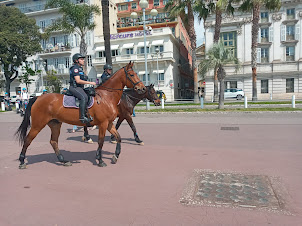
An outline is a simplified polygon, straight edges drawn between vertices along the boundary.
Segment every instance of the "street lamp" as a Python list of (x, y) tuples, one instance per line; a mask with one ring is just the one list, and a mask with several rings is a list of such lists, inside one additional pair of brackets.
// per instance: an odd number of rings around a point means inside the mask
[[(147, 0), (140, 0), (139, 5), (142, 8), (143, 12), (143, 22), (144, 40), (144, 47), (145, 65), (145, 69), (146, 83), (146, 87), (149, 83), (148, 78), (147, 61), (147, 55), (146, 38), (146, 28), (145, 15), (145, 11), (147, 7), (148, 9), (149, 4)], [(146, 102), (146, 109), (149, 110), (150, 110), (150, 104), (148, 100)], [(151, 14), (153, 16), (155, 13), (156, 10), (156, 16), (157, 15), (157, 11), (155, 8), (153, 11), (153, 15)]]
[(46, 68), (46, 63), (47, 62), (43, 61), (42, 66), (43, 66), (41, 71), (41, 75), (42, 89), (42, 93), (44, 89), (43, 75), (43, 68), (46, 73), (46, 71), (45, 66)]
[(136, 20), (138, 16), (136, 12), (132, 12), (130, 16), (133, 20), (133, 26), (135, 26)]
[(159, 85), (160, 87), (159, 80), (159, 73), (158, 60), (158, 55), (160, 50), (158, 49), (160, 48), (156, 48), (155, 50), (157, 57), (157, 74), (158, 86), (158, 91), (159, 89)]

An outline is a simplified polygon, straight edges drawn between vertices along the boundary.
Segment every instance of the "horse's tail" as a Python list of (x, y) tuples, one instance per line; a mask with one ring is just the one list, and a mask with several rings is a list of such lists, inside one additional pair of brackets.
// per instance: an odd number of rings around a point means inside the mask
[(22, 146), (24, 144), (27, 133), (27, 131), (30, 126), (30, 122), (31, 110), (32, 106), (35, 102), (37, 98), (38, 97), (34, 97), (30, 99), (28, 104), (26, 108), (25, 114), (22, 122), (15, 134), (15, 135), (19, 141)]

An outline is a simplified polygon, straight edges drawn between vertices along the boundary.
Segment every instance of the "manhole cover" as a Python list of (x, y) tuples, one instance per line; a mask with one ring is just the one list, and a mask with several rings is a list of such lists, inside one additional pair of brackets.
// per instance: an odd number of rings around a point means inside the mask
[(221, 206), (230, 207), (238, 207), (254, 209), (264, 209), (274, 211), (284, 211), (285, 209), (284, 203), (273, 184), (275, 183), (273, 178), (263, 175), (246, 175), (237, 173), (207, 172), (200, 170), (195, 170), (195, 173), (189, 181), (180, 202), (187, 205)]
[(221, 127), (221, 130), (225, 130), (238, 131), (239, 129), (239, 127)]

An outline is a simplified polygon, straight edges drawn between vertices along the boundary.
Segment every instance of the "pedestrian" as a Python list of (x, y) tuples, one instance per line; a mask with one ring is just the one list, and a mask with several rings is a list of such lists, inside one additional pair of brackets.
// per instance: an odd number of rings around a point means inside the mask
[(22, 89), (21, 98), (21, 102), (23, 103), (21, 103), (23, 110), (24, 113), (27, 106), (29, 97), (29, 96), (26, 88), (24, 88)]
[(133, 112), (132, 116), (135, 117), (136, 117), (135, 110), (133, 107)]
[(88, 123), (94, 120), (90, 117), (89, 119), (86, 115), (86, 109), (87, 105), (88, 97), (84, 90), (84, 86), (85, 84), (96, 85), (96, 83), (87, 81), (89, 76), (85, 76), (82, 65), (83, 67), (85, 63), (85, 56), (84, 56), (79, 53), (75, 53), (72, 58), (74, 63), (74, 64), (70, 69), (70, 85), (69, 90), (73, 95), (79, 99), (79, 107), (80, 115), (79, 120), (83, 123)]
[(42, 95), (45, 94), (47, 94), (48, 93), (46, 89), (44, 89)]

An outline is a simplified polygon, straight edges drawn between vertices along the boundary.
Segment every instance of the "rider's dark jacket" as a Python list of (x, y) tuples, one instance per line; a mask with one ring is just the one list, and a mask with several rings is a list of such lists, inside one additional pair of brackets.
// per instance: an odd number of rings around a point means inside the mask
[(108, 80), (111, 76), (110, 74), (105, 71), (104, 71), (101, 77), (102, 83), (103, 83)]
[(77, 87), (79, 87), (84, 88), (84, 84), (77, 84), (75, 80), (75, 76), (80, 76), (80, 79), (86, 81), (88, 80), (88, 76), (85, 76), (84, 72), (82, 67), (77, 64), (73, 65), (70, 69), (70, 85), (76, 88)]

